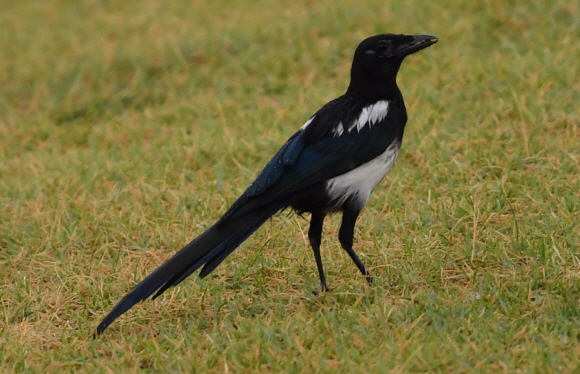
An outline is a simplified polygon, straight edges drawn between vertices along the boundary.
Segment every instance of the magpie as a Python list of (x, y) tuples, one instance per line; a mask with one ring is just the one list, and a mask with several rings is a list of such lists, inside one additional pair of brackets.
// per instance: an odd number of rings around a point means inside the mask
[(430, 35), (406, 35), (382, 34), (367, 38), (357, 46), (352, 63), (350, 84), (343, 95), (329, 102), (308, 119), (304, 124), (280, 149), (252, 183), (216, 223), (186, 246), (134, 287), (112, 310), (97, 327), (97, 334), (101, 334), (117, 318), (137, 303), (151, 297), (156, 298), (170, 287), (177, 285), (201, 267), (200, 278), (207, 276), (244, 241), (274, 214), (286, 208), (291, 208), (300, 214), (311, 213), (308, 237), (313, 250), (322, 289), (329, 290), (323, 269), (320, 252), (323, 221), (327, 215), (342, 211), (342, 220), (338, 236), (341, 245), (368, 281), (373, 279), (353, 249), (353, 239), (356, 220), (373, 190), (391, 169), (401, 146), (407, 115), (403, 97), (396, 83), (396, 76), (404, 57), (438, 42), (437, 38)]

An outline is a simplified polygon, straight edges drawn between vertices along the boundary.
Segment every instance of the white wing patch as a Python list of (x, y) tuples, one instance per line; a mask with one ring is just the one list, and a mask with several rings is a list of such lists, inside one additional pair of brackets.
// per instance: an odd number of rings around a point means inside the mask
[(363, 108), (358, 118), (349, 126), (348, 130), (349, 134), (355, 127), (359, 133), (368, 123), (369, 127), (382, 120), (387, 116), (389, 108), (389, 101), (382, 100), (370, 105)]
[(383, 153), (372, 160), (344, 174), (327, 181), (326, 190), (331, 199), (334, 200), (337, 206), (341, 206), (349, 197), (354, 197), (360, 205), (360, 208), (364, 207), (373, 190), (388, 173), (396, 160), (401, 143), (397, 140), (394, 140)]
[[(358, 133), (366, 126), (372, 127), (376, 123), (381, 121), (386, 118), (389, 110), (389, 101), (382, 100), (363, 108), (358, 118), (353, 121), (347, 129), (341, 120), (331, 131), (334, 137), (340, 137), (346, 130), (349, 134), (355, 127)], [(312, 122), (317, 115), (313, 115), (301, 128), (301, 130), (305, 130)]]
[(344, 127), (341, 121), (332, 131), (335, 137), (338, 137), (342, 135), (344, 131)]
[(308, 126), (313, 121), (315, 117), (315, 115), (313, 116), (305, 123), (304, 124), (301, 128), (301, 130), (305, 130)]

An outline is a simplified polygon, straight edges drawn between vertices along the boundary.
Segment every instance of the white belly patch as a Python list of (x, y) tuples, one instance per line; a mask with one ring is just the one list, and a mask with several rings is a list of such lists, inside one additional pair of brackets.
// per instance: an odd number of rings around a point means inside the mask
[(351, 197), (355, 198), (362, 208), (366, 203), (372, 191), (388, 173), (396, 160), (401, 143), (395, 139), (387, 148), (384, 152), (372, 160), (359, 166), (351, 171), (327, 181), (326, 190), (333, 201), (339, 206), (343, 204), (347, 199)]

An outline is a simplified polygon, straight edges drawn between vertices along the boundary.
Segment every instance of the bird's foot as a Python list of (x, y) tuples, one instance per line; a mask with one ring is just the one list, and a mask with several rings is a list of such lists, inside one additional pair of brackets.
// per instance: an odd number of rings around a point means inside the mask
[[(322, 284), (322, 292), (329, 292), (330, 290), (330, 288), (326, 285), (328, 284)], [(313, 290), (312, 293), (314, 296), (318, 296), (319, 294), (319, 292), (315, 290)]]

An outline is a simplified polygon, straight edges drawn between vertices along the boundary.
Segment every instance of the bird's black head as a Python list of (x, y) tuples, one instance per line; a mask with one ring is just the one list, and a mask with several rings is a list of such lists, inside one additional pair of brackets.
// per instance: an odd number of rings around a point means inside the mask
[(401, 95), (396, 85), (396, 75), (403, 60), (406, 56), (425, 48), (437, 42), (439, 38), (429, 35), (406, 35), (382, 34), (370, 37), (361, 42), (355, 51), (351, 71), (351, 82), (348, 90), (357, 94), (374, 98), (393, 99), (392, 95)]

